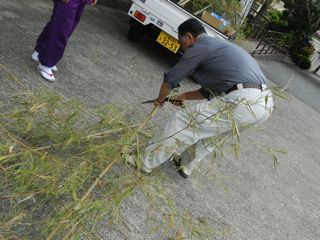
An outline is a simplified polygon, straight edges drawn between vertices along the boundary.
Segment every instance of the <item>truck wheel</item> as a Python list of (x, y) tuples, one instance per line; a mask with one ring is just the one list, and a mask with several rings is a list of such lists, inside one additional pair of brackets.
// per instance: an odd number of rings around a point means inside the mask
[(133, 22), (132, 20), (131, 25), (128, 34), (128, 39), (133, 42), (138, 42), (142, 37), (145, 31), (145, 26), (135, 21)]

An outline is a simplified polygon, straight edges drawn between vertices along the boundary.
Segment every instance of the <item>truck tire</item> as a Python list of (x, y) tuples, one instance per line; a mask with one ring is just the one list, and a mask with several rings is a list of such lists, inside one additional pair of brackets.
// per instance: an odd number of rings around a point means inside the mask
[(145, 31), (145, 26), (132, 19), (130, 22), (131, 24), (128, 34), (128, 39), (133, 42), (138, 42), (142, 37)]

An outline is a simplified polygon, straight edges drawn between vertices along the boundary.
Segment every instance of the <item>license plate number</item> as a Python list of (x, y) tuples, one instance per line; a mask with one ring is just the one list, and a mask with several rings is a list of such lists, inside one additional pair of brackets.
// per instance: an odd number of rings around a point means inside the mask
[(180, 46), (179, 42), (176, 39), (165, 32), (162, 31), (159, 35), (156, 41), (171, 51), (175, 53), (177, 52)]

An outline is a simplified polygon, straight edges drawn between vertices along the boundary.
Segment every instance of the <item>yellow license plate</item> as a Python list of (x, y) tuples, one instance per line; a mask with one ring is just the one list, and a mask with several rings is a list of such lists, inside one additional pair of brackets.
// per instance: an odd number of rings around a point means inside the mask
[(175, 53), (177, 52), (180, 46), (179, 42), (176, 39), (165, 32), (162, 31), (159, 35), (156, 41), (171, 51)]

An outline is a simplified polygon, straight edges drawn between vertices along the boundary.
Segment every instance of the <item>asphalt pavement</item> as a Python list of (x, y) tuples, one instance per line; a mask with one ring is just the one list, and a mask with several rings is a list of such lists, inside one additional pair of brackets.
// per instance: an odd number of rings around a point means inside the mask
[(296, 97), (300, 100), (320, 113), (320, 77), (316, 75), (311, 72), (305, 70), (301, 70), (286, 58), (282, 61), (274, 61), (256, 57), (262, 69), (266, 76), (279, 86), (286, 87), (288, 93), (289, 93)]
[[(246, 132), (242, 135), (239, 159), (235, 160), (232, 154), (211, 163), (209, 158), (204, 160), (196, 174), (186, 180), (179, 177), (171, 161), (156, 169), (169, 178), (168, 190), (173, 194), (177, 207), (182, 211), (188, 211), (197, 219), (206, 219), (209, 225), (221, 230), (225, 234), (214, 239), (243, 240), (320, 240), (320, 147), (320, 137), (319, 90), (319, 85), (289, 62), (264, 59), (257, 59), (260, 65), (272, 83), (282, 85), (295, 76), (288, 91), (288, 100), (275, 99), (277, 108), (270, 119), (258, 130)], [(59, 71), (56, 75), (57, 81), (53, 84), (43, 80), (36, 71), (36, 65), (30, 60), (36, 38), (51, 14), (52, 2), (41, 0), (25, 1), (13, 0), (0, 2), (0, 63), (16, 76), (27, 87), (36, 91), (45, 88), (58, 93), (67, 98), (77, 99), (90, 106), (94, 107), (112, 103), (135, 111), (134, 121), (140, 122), (151, 110), (151, 105), (140, 105), (142, 101), (154, 98), (157, 94), (162, 81), (163, 72), (173, 66), (178, 58), (154, 42), (152, 38), (146, 36), (137, 44), (130, 43), (126, 37), (129, 25), (126, 13), (119, 10), (101, 6), (87, 8), (80, 24), (70, 41), (63, 59), (58, 65)], [(128, 239), (132, 240), (149, 239), (169, 239), (167, 237), (154, 231), (153, 225), (147, 222), (148, 217), (147, 202), (140, 194), (136, 194), (123, 205), (122, 225), (110, 226), (107, 219), (99, 224), (98, 236), (102, 239)], [(8, 98), (22, 91), (15, 81), (3, 81), (4, 71), (0, 67), (0, 102), (6, 102)], [(163, 127), (169, 117), (176, 109), (168, 104), (153, 118), (153, 123)], [(288, 154), (279, 154), (279, 167), (274, 168), (271, 151), (280, 148), (286, 150)], [(196, 84), (189, 80), (184, 80), (181, 91), (197, 88)]]

